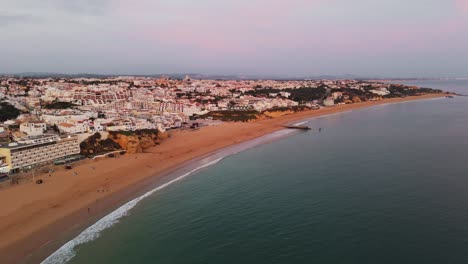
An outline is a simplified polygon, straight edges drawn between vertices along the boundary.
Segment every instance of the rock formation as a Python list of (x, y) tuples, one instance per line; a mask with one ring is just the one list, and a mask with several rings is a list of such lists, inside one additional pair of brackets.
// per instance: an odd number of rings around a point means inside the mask
[(80, 145), (82, 155), (94, 155), (119, 150), (126, 150), (128, 154), (142, 153), (149, 148), (158, 145), (162, 139), (167, 137), (167, 133), (162, 133), (157, 130), (145, 129), (147, 130), (127, 131), (122, 131), (110, 132), (107, 139), (103, 140), (100, 134), (97, 133), (84, 140)]
[(109, 132), (109, 138), (119, 145), (122, 149), (127, 150), (127, 153), (130, 154), (141, 153), (145, 151), (144, 150), (157, 145), (160, 143), (160, 139), (165, 137), (165, 133), (161, 133), (156, 130), (139, 130), (135, 131), (129, 131)]
[(95, 133), (95, 134), (89, 137), (80, 143), (81, 154), (84, 155), (95, 155), (97, 154), (109, 152), (122, 149), (121, 146), (110, 139), (106, 139), (102, 140), (101, 135), (100, 133)]
[(290, 115), (295, 113), (295, 111), (291, 110), (282, 111), (278, 111), (270, 110), (271, 111), (267, 111), (263, 112), (263, 116), (264, 115), (271, 118), (282, 117), (280, 116)]

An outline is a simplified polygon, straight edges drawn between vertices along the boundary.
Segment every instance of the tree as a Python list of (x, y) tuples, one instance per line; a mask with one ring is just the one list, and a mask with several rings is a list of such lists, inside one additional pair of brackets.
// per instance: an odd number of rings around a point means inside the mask
[(3, 122), (12, 119), (16, 119), (21, 113), (21, 111), (10, 104), (6, 102), (0, 102), (0, 122)]
[(67, 102), (63, 102), (57, 100), (57, 99), (50, 103), (45, 105), (44, 108), (47, 109), (67, 109), (78, 106), (77, 105)]

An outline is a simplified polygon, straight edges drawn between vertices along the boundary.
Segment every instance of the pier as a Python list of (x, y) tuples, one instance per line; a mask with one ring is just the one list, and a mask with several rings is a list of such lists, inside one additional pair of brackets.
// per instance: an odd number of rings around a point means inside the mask
[(311, 128), (307, 126), (284, 126), (285, 128), (290, 129), (306, 130), (311, 130)]

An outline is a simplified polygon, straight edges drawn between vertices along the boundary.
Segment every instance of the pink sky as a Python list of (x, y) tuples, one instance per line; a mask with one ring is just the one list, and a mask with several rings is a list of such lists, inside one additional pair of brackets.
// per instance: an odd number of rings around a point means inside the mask
[[(0, 56), (10, 59), (1, 66), (12, 71), (35, 71), (26, 65), (38, 65), (29, 60), (46, 56), (51, 65), (44, 64), (48, 72), (63, 69), (70, 71), (136, 71), (153, 72), (186, 71), (206, 73), (223, 73), (328, 74), (340, 73), (363, 74), (380, 74), (375, 69), (382, 69), (382, 74), (397, 75), (405, 73), (399, 70), (403, 66), (413, 68), (412, 74), (465, 75), (468, 52), (464, 47), (468, 46), (468, 0), (295, 0), (229, 0), (225, 1), (203, 0), (140, 1), (118, 0), (81, 1), (70, 4), (56, 0), (48, 0), (41, 4), (20, 5), (16, 0), (5, 0), (4, 10), (0, 10), (0, 32), (10, 43)], [(60, 66), (60, 58), (73, 55), (74, 64)], [(367, 58), (366, 67), (354, 67), (352, 62)], [(453, 58), (449, 65), (439, 65), (447, 58)], [(39, 44), (33, 49), (28, 45), (32, 40)], [(102, 57), (95, 61), (95, 53)], [(32, 54), (26, 58), (20, 54)]]

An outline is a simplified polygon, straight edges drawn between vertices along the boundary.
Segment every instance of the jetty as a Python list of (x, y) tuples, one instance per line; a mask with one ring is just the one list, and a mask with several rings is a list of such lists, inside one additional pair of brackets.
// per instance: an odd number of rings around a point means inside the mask
[(291, 125), (293, 126), (282, 126), (285, 128), (290, 129), (305, 130), (311, 130), (311, 128), (307, 126), (297, 126)]

